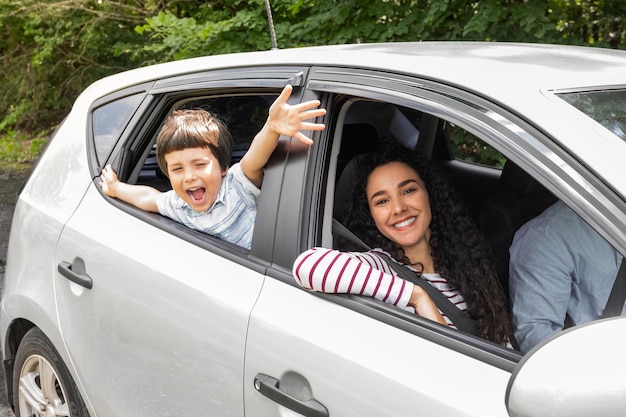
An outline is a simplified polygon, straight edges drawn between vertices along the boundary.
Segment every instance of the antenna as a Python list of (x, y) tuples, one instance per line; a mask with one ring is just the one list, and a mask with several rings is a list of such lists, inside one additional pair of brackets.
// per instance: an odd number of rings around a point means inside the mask
[(270, 4), (270, 0), (265, 0), (265, 3), (268, 20), (270, 32), (271, 42), (272, 46), (271, 50), (277, 50), (278, 48), (276, 38), (275, 30), (273, 20), (272, 12)]

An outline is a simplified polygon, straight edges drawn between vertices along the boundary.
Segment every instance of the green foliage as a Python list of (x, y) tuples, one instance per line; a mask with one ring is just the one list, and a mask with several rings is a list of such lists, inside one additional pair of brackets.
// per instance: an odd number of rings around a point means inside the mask
[[(208, 55), (269, 49), (271, 45), (267, 25), (267, 18), (263, 0), (246, 2), (232, 1), (213, 2), (209, 4), (203, 4), (198, 7), (195, 17), (183, 17), (175, 15), (171, 10), (161, 11), (156, 16), (146, 19), (145, 24), (136, 27), (136, 32), (149, 38), (149, 42), (145, 43), (139, 52), (144, 54), (148, 62), (159, 62)], [(247, 7), (243, 8), (239, 4), (243, 4)]]
[(547, 3), (543, 0), (528, 0), (524, 1), (512, 0), (501, 1), (497, 0), (484, 0), (474, 4), (474, 14), (467, 24), (464, 29), (464, 36), (470, 36), (476, 39), (498, 41), (538, 42), (558, 37), (555, 23), (548, 19)]
[(503, 168), (506, 159), (501, 153), (470, 133), (451, 124), (448, 124), (448, 134), (453, 145), (453, 149), (455, 153), (455, 157), (468, 162), (499, 168)]
[(22, 132), (8, 130), (4, 135), (0, 136), (0, 160), (3, 165), (10, 164), (13, 166), (18, 166), (27, 164), (35, 160), (43, 147), (46, 141), (43, 135), (33, 138)]
[(624, 49), (626, 41), (626, 3), (622, 0), (552, 0), (549, 2), (551, 14), (556, 22), (558, 30), (561, 36), (556, 42), (584, 45)]
[(134, 64), (125, 55), (115, 54), (111, 46), (122, 41), (128, 42), (132, 37), (134, 42), (141, 43), (141, 37), (134, 31), (134, 27), (150, 15), (130, 1), (123, 2), (74, 0), (56, 1), (20, 0), (0, 0), (0, 81), (6, 93), (0, 98), (0, 125), (31, 131), (44, 130), (56, 124), (64, 117), (76, 96), (87, 86), (97, 78), (129, 68)]
[[(92, 82), (106, 75), (143, 65), (198, 56), (269, 49), (271, 44), (264, 0), (169, 0), (0, 0), (0, 82), (4, 94), (0, 96), (0, 136), (19, 131), (38, 133), (55, 126), (69, 110), (77, 95)], [(441, 40), (516, 41), (588, 45), (624, 49), (626, 44), (626, 2), (618, 0), (369, 0), (271, 0), (278, 45), (282, 48), (329, 44)]]

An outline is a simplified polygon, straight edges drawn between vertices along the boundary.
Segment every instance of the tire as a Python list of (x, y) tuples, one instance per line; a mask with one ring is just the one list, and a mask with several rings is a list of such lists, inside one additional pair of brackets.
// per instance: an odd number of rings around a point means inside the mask
[(55, 416), (90, 417), (74, 381), (55, 348), (46, 336), (37, 328), (31, 328), (22, 340), (17, 352), (13, 372), (13, 395), (16, 417), (50, 417)]

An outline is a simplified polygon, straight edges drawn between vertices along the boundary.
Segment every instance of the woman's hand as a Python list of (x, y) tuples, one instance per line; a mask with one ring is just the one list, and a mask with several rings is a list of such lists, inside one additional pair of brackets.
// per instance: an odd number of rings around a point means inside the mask
[(414, 285), (412, 293), (408, 304), (415, 309), (415, 312), (422, 317), (432, 320), (445, 325), (447, 324), (435, 304), (426, 292), (426, 291), (417, 285)]

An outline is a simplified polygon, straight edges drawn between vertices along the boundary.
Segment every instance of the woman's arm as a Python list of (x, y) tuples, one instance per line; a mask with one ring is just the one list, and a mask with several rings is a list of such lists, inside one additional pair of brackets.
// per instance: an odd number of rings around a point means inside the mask
[(413, 307), (418, 315), (443, 324), (447, 324), (439, 311), (426, 292), (421, 288), (407, 281), (396, 275), (391, 268), (376, 255), (371, 253), (342, 252), (337, 250), (321, 248), (312, 248), (301, 254), (294, 263), (293, 272), (297, 282), (305, 288), (326, 293), (345, 293), (368, 296), (404, 309), (408, 306)]
[(425, 290), (416, 285), (413, 285), (413, 289), (411, 295), (408, 305), (414, 308), (416, 313), (422, 317), (438, 322), (445, 325), (450, 325), (446, 321), (437, 307)]
[(302, 253), (294, 262), (293, 273), (298, 283), (305, 288), (321, 292), (332, 293), (345, 293), (369, 296), (402, 308), (407, 307), (412, 291), (412, 284), (392, 274), (390, 270), (386, 271), (381, 270), (382, 263), (377, 256), (366, 253), (353, 253), (321, 248), (312, 248)]

